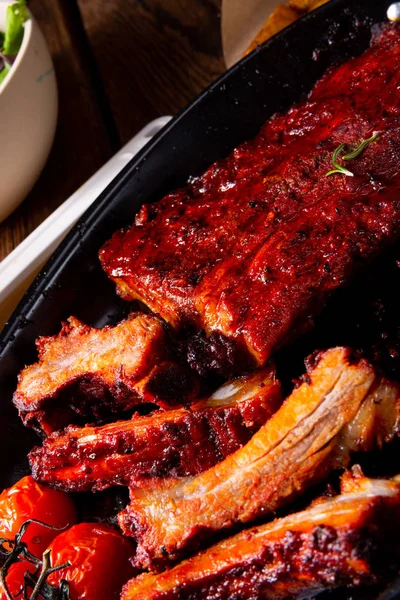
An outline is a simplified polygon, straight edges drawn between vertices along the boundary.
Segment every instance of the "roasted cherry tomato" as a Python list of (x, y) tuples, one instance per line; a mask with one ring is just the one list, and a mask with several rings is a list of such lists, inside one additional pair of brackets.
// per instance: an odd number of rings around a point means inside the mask
[[(19, 598), (23, 596), (17, 596), (23, 587), (24, 583), (24, 576), (27, 571), (34, 572), (35, 569), (33, 565), (32, 565), (27, 562), (18, 562), (11, 565), (8, 571), (6, 579), (6, 583), (9, 591), (13, 597), (16, 596)], [(0, 600), (7, 600), (7, 596), (0, 582)]]
[[(76, 510), (72, 500), (66, 493), (53, 490), (46, 486), (39, 484), (30, 476), (26, 476), (9, 489), (4, 490), (0, 497), (0, 538), (14, 538), (23, 523), (29, 519), (36, 519), (59, 528), (66, 528), (75, 524), (77, 519)], [(30, 552), (36, 556), (40, 557), (50, 543), (60, 532), (31, 523), (22, 539), (27, 545)]]
[(58, 535), (49, 546), (53, 567), (67, 562), (71, 562), (71, 567), (59, 570), (50, 575), (47, 582), (57, 587), (61, 579), (66, 579), (70, 584), (70, 594), (72, 600), (119, 600), (122, 585), (135, 574), (129, 560), (134, 553), (133, 544), (119, 532), (111, 527), (103, 524), (87, 523), (81, 523)]

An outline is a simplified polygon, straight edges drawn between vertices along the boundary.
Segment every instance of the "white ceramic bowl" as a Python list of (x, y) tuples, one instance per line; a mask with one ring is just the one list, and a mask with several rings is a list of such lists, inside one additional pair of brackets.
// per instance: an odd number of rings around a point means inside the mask
[[(26, 22), (23, 40), (19, 53), (7, 77), (0, 86), (0, 222), (10, 214), (26, 196), (39, 176), (43, 168), (51, 148), (56, 128), (58, 104), (56, 81), (52, 60), (43, 36), (35, 20), (32, 18)], [(11, 3), (0, 0), (0, 30), (4, 31), (7, 6)]]

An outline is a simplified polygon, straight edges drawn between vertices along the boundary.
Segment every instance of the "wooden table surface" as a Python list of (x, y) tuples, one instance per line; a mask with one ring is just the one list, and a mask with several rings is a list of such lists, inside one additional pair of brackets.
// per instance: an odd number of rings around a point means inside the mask
[(46, 38), (54, 61), (58, 82), (60, 106), (58, 126), (54, 145), (47, 164), (36, 186), (16, 211), (0, 225), (0, 261), (122, 146), (149, 121), (161, 115), (175, 114), (224, 70), (220, 36), (220, 0), (30, 0), (29, 5)]

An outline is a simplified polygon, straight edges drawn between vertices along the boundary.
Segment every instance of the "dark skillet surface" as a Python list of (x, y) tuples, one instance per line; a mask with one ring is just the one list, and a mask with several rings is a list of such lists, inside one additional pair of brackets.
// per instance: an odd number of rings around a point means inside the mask
[[(24, 365), (36, 360), (34, 340), (40, 335), (52, 335), (59, 331), (61, 321), (72, 315), (92, 325), (100, 326), (120, 320), (133, 307), (116, 296), (114, 286), (101, 270), (97, 256), (98, 250), (116, 229), (131, 224), (135, 214), (143, 203), (155, 201), (170, 191), (185, 184), (189, 176), (199, 174), (214, 161), (225, 156), (238, 144), (254, 136), (263, 124), (273, 113), (284, 110), (305, 97), (327, 68), (364, 51), (369, 46), (371, 26), (386, 19), (386, 11), (392, 0), (334, 0), (287, 29), (247, 57), (224, 75), (160, 132), (111, 184), (82, 218), (51, 258), (23, 298), (0, 337), (0, 454), (1, 458), (0, 489), (11, 484), (28, 471), (26, 453), (38, 440), (36, 435), (23, 427), (11, 402), (18, 373)], [(339, 597), (330, 593), (329, 598)]]

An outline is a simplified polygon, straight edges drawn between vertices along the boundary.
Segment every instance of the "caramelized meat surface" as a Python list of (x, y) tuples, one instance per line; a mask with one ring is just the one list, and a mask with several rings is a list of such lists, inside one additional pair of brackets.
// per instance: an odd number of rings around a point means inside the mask
[[(116, 233), (100, 252), (101, 262), (108, 276), (116, 282), (119, 293), (127, 299), (140, 299), (175, 327), (189, 325), (204, 331), (213, 347), (219, 336), (234, 343), (239, 352), (261, 364), (293, 335), (308, 329), (331, 293), (349, 281), (356, 270), (398, 237), (400, 230), (400, 92), (400, 26), (385, 27), (374, 40), (371, 48), (361, 56), (329, 71), (316, 86), (307, 101), (269, 120), (255, 139), (240, 146), (227, 158), (216, 163), (185, 188), (170, 194), (155, 204), (143, 206), (131, 228)], [(355, 175), (326, 175), (332, 168), (332, 155), (341, 143), (353, 149), (375, 132), (379, 132), (377, 138), (345, 166)], [(189, 349), (189, 359), (200, 371), (205, 360), (199, 351), (205, 344), (194, 344)]]
[(280, 385), (272, 367), (237, 379), (222, 386), (209, 399), (197, 401), (189, 407), (154, 413), (148, 416), (136, 417), (129, 421), (120, 421), (99, 427), (68, 427), (64, 432), (51, 435), (44, 442), (42, 447), (35, 448), (30, 454), (30, 463), (34, 479), (66, 491), (101, 490), (114, 485), (128, 485), (133, 478), (152, 476), (185, 476), (197, 474), (211, 467), (248, 442), (251, 437), (276, 411), (281, 403)]
[(314, 357), (302, 384), (286, 399), (282, 406), (246, 445), (212, 468), (198, 476), (178, 479), (142, 481), (130, 489), (131, 503), (119, 516), (119, 523), (125, 534), (134, 536), (138, 543), (136, 561), (139, 566), (157, 569), (179, 558), (183, 551), (197, 548), (200, 542), (220, 530), (268, 514), (302, 494), (310, 486), (322, 480), (334, 469), (346, 466), (352, 452), (370, 450), (397, 435), (400, 410), (400, 392), (398, 386), (378, 377), (371, 365), (364, 360), (353, 361), (349, 351), (344, 348), (335, 348)]
[(169, 343), (165, 328), (157, 317), (138, 313), (131, 316), (114, 327), (108, 326), (101, 329), (92, 328), (71, 317), (57, 336), (40, 338), (37, 342), (39, 362), (25, 368), (20, 374), (17, 388), (13, 400), (25, 425), (31, 426), (47, 434), (74, 422), (78, 419), (94, 420), (130, 409), (140, 403), (149, 402), (165, 407), (184, 404), (192, 398), (197, 390), (195, 378), (189, 371), (171, 360), (168, 354)]
[(159, 575), (145, 574), (131, 580), (123, 587), (122, 600), (179, 600), (183, 598), (194, 600), (231, 600), (236, 597), (245, 600), (283, 600), (296, 597), (312, 597), (322, 590), (345, 586), (371, 585), (394, 574), (400, 565), (400, 476), (390, 480), (373, 480), (346, 473), (341, 495), (329, 500), (323, 499), (307, 510), (240, 533), (185, 561), (174, 568)]

